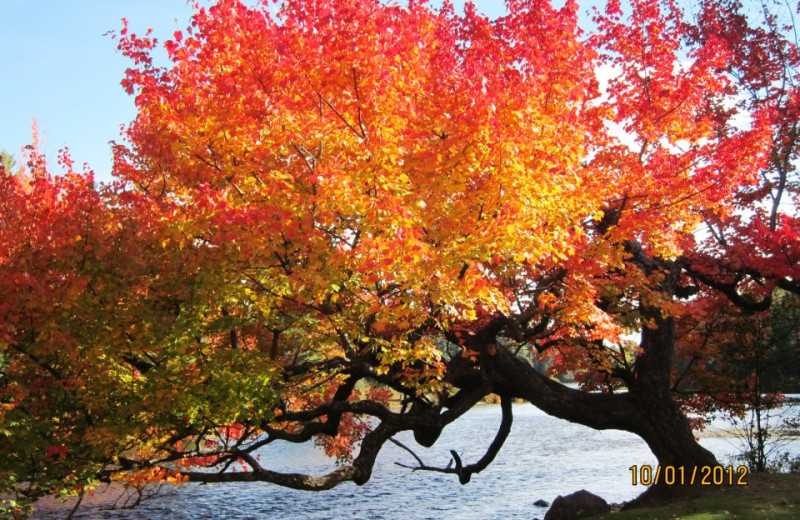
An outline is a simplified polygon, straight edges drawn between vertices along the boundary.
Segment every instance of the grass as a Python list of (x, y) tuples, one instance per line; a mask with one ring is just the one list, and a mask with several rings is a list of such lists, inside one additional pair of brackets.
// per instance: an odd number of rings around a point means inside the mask
[(596, 518), (595, 520), (793, 520), (800, 519), (800, 475), (772, 474), (752, 475), (748, 476), (748, 486), (707, 489), (700, 497), (689, 500), (676, 502), (663, 507), (613, 512)]

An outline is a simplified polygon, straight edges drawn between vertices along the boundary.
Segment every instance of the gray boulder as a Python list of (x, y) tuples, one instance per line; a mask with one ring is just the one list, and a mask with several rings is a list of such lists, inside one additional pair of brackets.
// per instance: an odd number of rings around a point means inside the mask
[(559, 496), (554, 500), (552, 505), (545, 516), (543, 520), (577, 520), (588, 517), (607, 513), (611, 510), (610, 506), (604, 499), (585, 490), (581, 490), (566, 496)]

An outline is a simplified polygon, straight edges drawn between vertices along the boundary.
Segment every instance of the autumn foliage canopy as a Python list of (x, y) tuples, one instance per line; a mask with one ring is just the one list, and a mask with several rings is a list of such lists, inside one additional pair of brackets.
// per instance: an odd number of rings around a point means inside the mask
[[(303, 489), (326, 489), (344, 480), (365, 483), (380, 447), (398, 432), (411, 430), (421, 445), (433, 444), (442, 429), (491, 392), (501, 396), (504, 425), (510, 420), (510, 398), (524, 398), (549, 413), (597, 428), (620, 428), (642, 435), (662, 463), (715, 463), (696, 443), (681, 409), (698, 411), (710, 406), (699, 379), (681, 375), (708, 357), (696, 325), (722, 304), (749, 312), (768, 312), (774, 289), (800, 293), (796, 166), (800, 104), (798, 49), (773, 11), (751, 13), (733, 0), (701, 1), (690, 20), (671, 2), (614, 0), (579, 25), (580, 6), (572, 0), (557, 8), (542, 0), (507, 0), (507, 15), (489, 20), (468, 4), (463, 13), (417, 1), (395, 6), (372, 0), (285, 1), (276, 16), (271, 2), (221, 1), (197, 8), (190, 26), (162, 43), (124, 27), (116, 34), (120, 52), (132, 62), (122, 85), (135, 98), (138, 114), (114, 149), (114, 183), (98, 186), (62, 155), (66, 175), (52, 176), (35, 147), (29, 149), (25, 171), (1, 174), (0, 226), (0, 490), (33, 498), (47, 492), (82, 493), (99, 478), (141, 486), (153, 482), (261, 480)], [(277, 439), (317, 443), (341, 464), (330, 474), (317, 478), (274, 472), (257, 461), (257, 450)], [(502, 427), (484, 459), (447, 467), (464, 482), (490, 462), (507, 433)], [(548, 376), (569, 373), (594, 394), (568, 388)], [(161, 47), (168, 55), (166, 66), (154, 58)]]

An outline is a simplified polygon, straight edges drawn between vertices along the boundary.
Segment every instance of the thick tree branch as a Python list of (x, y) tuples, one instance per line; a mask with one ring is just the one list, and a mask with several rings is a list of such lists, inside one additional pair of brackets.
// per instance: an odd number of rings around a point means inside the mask
[(493, 365), (496, 387), (509, 391), (512, 396), (521, 397), (548, 414), (597, 429), (624, 429), (634, 432), (636, 427), (631, 417), (635, 414), (634, 400), (629, 393), (601, 394), (583, 392), (568, 387), (541, 374), (526, 361), (514, 355), (502, 346), (498, 346)]
[(353, 480), (357, 470), (351, 466), (346, 466), (337, 469), (325, 475), (317, 476), (295, 473), (284, 473), (261, 469), (248, 472), (230, 472), (222, 473), (200, 472), (181, 472), (186, 477), (192, 482), (212, 483), (229, 482), (267, 482), (299, 490), (319, 491), (330, 489), (342, 482)]
[(324, 475), (318, 476), (296, 473), (285, 473), (268, 470), (261, 467), (252, 456), (245, 461), (254, 468), (252, 472), (200, 472), (196, 471), (182, 472), (181, 474), (193, 482), (213, 483), (222, 482), (267, 482), (294, 489), (313, 491), (320, 491), (330, 489), (345, 481), (351, 481), (358, 485), (362, 485), (367, 482), (371, 475), (372, 469), (380, 449), (387, 440), (399, 430), (386, 423), (381, 423), (376, 429), (368, 433), (362, 442), (360, 451), (352, 464), (338, 468)]
[(721, 293), (727, 297), (730, 302), (743, 310), (751, 312), (761, 312), (769, 309), (772, 303), (772, 297), (770, 293), (759, 301), (750, 296), (740, 294), (737, 288), (737, 283), (723, 282), (711, 276), (698, 271), (689, 267), (685, 267), (687, 273), (707, 286)]

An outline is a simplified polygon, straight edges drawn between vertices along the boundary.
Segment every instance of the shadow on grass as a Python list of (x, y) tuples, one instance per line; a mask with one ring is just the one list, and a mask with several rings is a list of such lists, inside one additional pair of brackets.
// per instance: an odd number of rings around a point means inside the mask
[(750, 520), (800, 520), (800, 475), (776, 474), (749, 475), (747, 486), (734, 487), (706, 488), (698, 493), (694, 492), (689, 495), (675, 496), (672, 502), (656, 507), (645, 507), (614, 512), (598, 517), (593, 520)]

